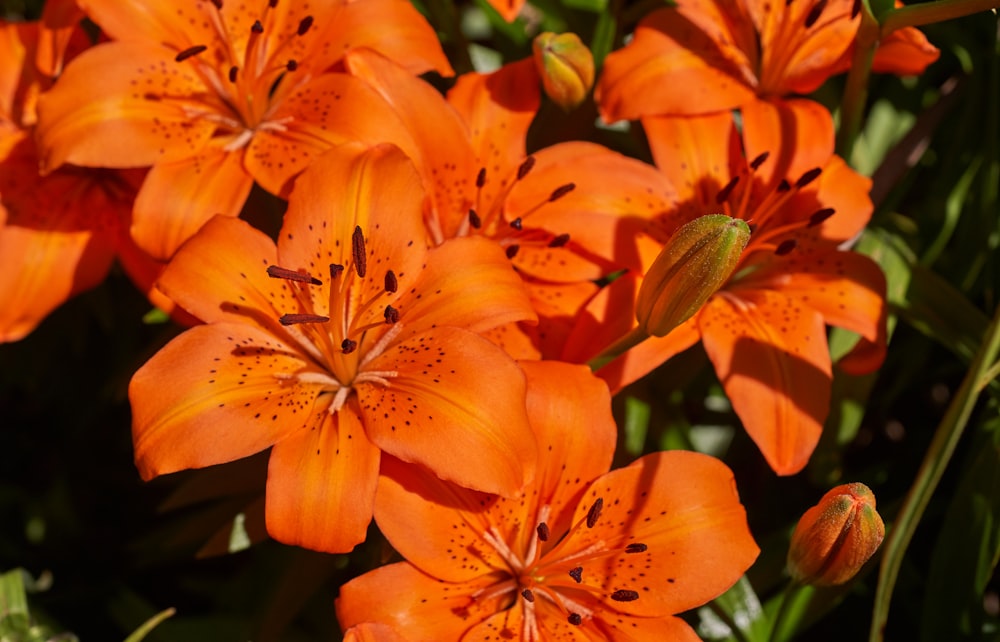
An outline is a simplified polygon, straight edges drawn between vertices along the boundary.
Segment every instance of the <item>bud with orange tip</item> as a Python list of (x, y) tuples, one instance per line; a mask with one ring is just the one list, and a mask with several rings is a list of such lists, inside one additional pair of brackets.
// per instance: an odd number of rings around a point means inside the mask
[(797, 582), (819, 586), (831, 586), (845, 583), (853, 577), (878, 548), (884, 538), (884, 523), (875, 509), (875, 496), (868, 487), (860, 483), (851, 483), (838, 486), (827, 492), (816, 506), (809, 509), (800, 520), (793, 534), (787, 560), (788, 570)]
[(541, 77), (546, 94), (565, 111), (570, 111), (583, 102), (593, 86), (595, 71), (592, 53), (582, 42), (576, 34), (571, 33), (557, 34), (546, 32), (537, 36), (533, 42), (533, 53), (536, 68)]

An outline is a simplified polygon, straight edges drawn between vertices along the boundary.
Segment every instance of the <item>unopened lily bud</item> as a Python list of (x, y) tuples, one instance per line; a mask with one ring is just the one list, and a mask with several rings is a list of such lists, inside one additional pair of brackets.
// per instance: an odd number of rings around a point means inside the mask
[(843, 584), (852, 578), (879, 547), (884, 537), (884, 523), (875, 509), (875, 496), (868, 487), (860, 483), (852, 483), (835, 487), (824, 495), (818, 504), (807, 511), (800, 520), (793, 534), (787, 560), (788, 569), (795, 580), (802, 583), (823, 586)]
[(703, 216), (680, 227), (670, 238), (647, 272), (639, 291), (636, 306), (637, 321), (649, 335), (662, 337), (696, 313), (701, 307), (725, 282), (736, 268), (750, 237), (749, 226), (742, 220), (719, 214)]
[(593, 85), (595, 71), (592, 53), (581, 41), (577, 35), (572, 33), (557, 34), (546, 32), (537, 36), (533, 42), (533, 49), (535, 65), (541, 77), (546, 94), (564, 110), (569, 111), (579, 105), (585, 99)]

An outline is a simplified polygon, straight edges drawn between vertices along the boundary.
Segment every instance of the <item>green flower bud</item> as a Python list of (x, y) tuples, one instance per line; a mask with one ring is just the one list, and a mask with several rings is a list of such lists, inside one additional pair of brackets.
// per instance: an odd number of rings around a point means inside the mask
[(537, 36), (533, 42), (533, 50), (535, 65), (541, 77), (546, 94), (565, 111), (569, 111), (578, 106), (586, 97), (593, 86), (595, 71), (592, 53), (581, 41), (577, 35), (572, 33), (557, 34), (546, 32)]

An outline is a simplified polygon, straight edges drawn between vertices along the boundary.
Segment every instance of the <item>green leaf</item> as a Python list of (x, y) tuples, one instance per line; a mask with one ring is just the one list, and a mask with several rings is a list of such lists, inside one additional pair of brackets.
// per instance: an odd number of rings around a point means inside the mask
[(160, 623), (166, 619), (174, 615), (176, 611), (174, 608), (168, 608), (155, 615), (145, 622), (130, 635), (126, 638), (124, 642), (139, 642)]
[(767, 642), (770, 625), (763, 613), (761, 603), (747, 578), (743, 575), (735, 585), (708, 605), (700, 608), (697, 613), (701, 619), (698, 629), (699, 635), (706, 640), (724, 640), (734, 638), (747, 642)]
[(629, 455), (636, 457), (642, 453), (648, 432), (650, 422), (651, 410), (649, 402), (634, 396), (628, 396), (625, 400), (625, 412), (623, 425), (624, 441), (624, 446)]

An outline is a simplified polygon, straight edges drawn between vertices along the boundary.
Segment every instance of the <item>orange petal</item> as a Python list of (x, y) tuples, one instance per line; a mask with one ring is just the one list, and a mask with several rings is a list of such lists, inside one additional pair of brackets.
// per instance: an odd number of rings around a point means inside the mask
[[(570, 558), (561, 563), (567, 567), (583, 566), (582, 582), (601, 596), (604, 605), (618, 612), (642, 616), (663, 616), (688, 610), (709, 601), (732, 586), (757, 557), (759, 550), (748, 528), (745, 511), (739, 500), (732, 472), (720, 460), (698, 453), (683, 451), (667, 451), (644, 456), (626, 468), (614, 470), (593, 482), (575, 511), (574, 523), (580, 524), (560, 545)], [(572, 551), (584, 551), (592, 546), (621, 551), (592, 561), (572, 557)], [(638, 599), (620, 602), (609, 596), (622, 590), (638, 592)], [(599, 498), (604, 503), (594, 524), (589, 528), (592, 507)], [(571, 588), (576, 585), (567, 575), (564, 585), (561, 573), (556, 572), (550, 581)], [(630, 544), (645, 544), (644, 550), (629, 553), (624, 548)], [(644, 577), (636, 577), (636, 568), (644, 569)], [(547, 572), (559, 568), (546, 566)]]
[(129, 387), (133, 416), (133, 437), (136, 463), (144, 479), (188, 468), (198, 468), (234, 460), (259, 452), (304, 426), (320, 391), (319, 385), (285, 384), (275, 375), (300, 371), (308, 363), (297, 349), (284, 345), (272, 335), (253, 327), (237, 324), (220, 323), (192, 328), (171, 341), (135, 373)]
[(254, 183), (243, 167), (239, 155), (216, 148), (210, 148), (191, 158), (171, 163), (159, 163), (153, 166), (140, 189), (133, 212), (132, 236), (138, 246), (155, 258), (166, 261), (214, 215), (237, 217)]
[(353, 626), (344, 632), (344, 642), (406, 642), (405, 638), (394, 629), (388, 625), (377, 623), (366, 622)]
[(838, 156), (832, 156), (823, 168), (823, 172), (814, 184), (793, 196), (787, 208), (807, 214), (814, 212), (821, 206), (835, 209), (835, 214), (823, 222), (819, 229), (822, 238), (839, 242), (854, 238), (868, 224), (874, 209), (870, 196), (872, 181), (850, 168), (845, 161)]
[(121, 2), (117, 0), (77, 0), (81, 7), (88, 15), (107, 35), (116, 40), (131, 40), (150, 43), (162, 43), (179, 51), (195, 45), (207, 45), (214, 39), (215, 31), (207, 13), (215, 9), (205, 7), (202, 11), (200, 5), (178, 6), (147, 0), (137, 0), (129, 2)]
[(347, 628), (366, 622), (379, 622), (410, 634), (417, 632), (424, 640), (460, 640), (469, 628), (498, 610), (505, 596), (473, 600), (472, 596), (487, 588), (494, 581), (487, 576), (460, 583), (443, 582), (436, 578), (422, 573), (410, 564), (398, 563), (384, 566), (354, 579), (341, 586), (336, 603), (337, 618), (342, 627)]
[(714, 298), (703, 308), (699, 321), (704, 347), (726, 392), (745, 428), (775, 472), (781, 475), (795, 474), (804, 467), (817, 443), (829, 408), (831, 378), (831, 367), (823, 318), (819, 313), (782, 294), (773, 291), (740, 289)]
[[(531, 325), (524, 323), (517, 324), (521, 334), (531, 343), (531, 350), (536, 351), (519, 358), (536, 359), (557, 359), (563, 352), (568, 338), (575, 324), (575, 320), (586, 305), (600, 289), (591, 281), (566, 284), (553, 284), (524, 278), (524, 284), (529, 294), (533, 307), (539, 315), (537, 324)], [(509, 346), (501, 340), (498, 344), (510, 354), (514, 355)], [(493, 337), (494, 343), (499, 338)]]
[(524, 407), (524, 375), (514, 362), (498, 347), (478, 335), (454, 327), (437, 327), (390, 346), (364, 369), (373, 372), (394, 372), (387, 385), (376, 383), (358, 384), (357, 390), (366, 429), (371, 440), (383, 450), (405, 461), (424, 465), (438, 475), (464, 487), (510, 496), (517, 492), (529, 479), (535, 460), (535, 443)]
[(893, 73), (899, 75), (918, 75), (923, 73), (927, 66), (936, 61), (940, 55), (940, 50), (929, 42), (922, 32), (915, 28), (907, 27), (893, 32), (879, 42), (872, 65), (872, 71), (879, 73)]
[(352, 403), (348, 403), (335, 416), (323, 411), (313, 424), (293, 432), (274, 445), (269, 461), (266, 497), (266, 520), (268, 532), (273, 538), (284, 543), (330, 553), (345, 553), (364, 540), (371, 518), (379, 467), (380, 452), (367, 438)]
[(193, 157), (203, 148), (217, 126), (206, 118), (194, 119), (178, 106), (178, 100), (185, 99), (195, 106), (208, 90), (192, 66), (180, 64), (174, 60), (175, 52), (154, 42), (107, 42), (87, 50), (68, 64), (58, 83), (39, 98), (38, 138), (43, 168), (50, 170), (66, 162), (85, 166), (108, 167), (139, 167)]
[(702, 114), (731, 109), (754, 97), (753, 65), (746, 52), (756, 51), (756, 36), (748, 19), (739, 17), (740, 7), (735, 2), (717, 3), (708, 0), (687, 2), (675, 9), (660, 9), (649, 14), (640, 22), (629, 45), (607, 56), (595, 93), (602, 117), (607, 122), (661, 114)]
[(35, 58), (35, 64), (40, 72), (51, 78), (56, 78), (61, 74), (67, 49), (84, 16), (76, 0), (52, 0), (45, 3), (40, 21), (39, 40)]
[(743, 131), (747, 159), (756, 159), (760, 154), (768, 152), (767, 160), (755, 171), (755, 175), (766, 185), (774, 187), (783, 178), (793, 183), (804, 173), (817, 167), (824, 167), (834, 153), (834, 130), (832, 116), (823, 105), (807, 99), (772, 100), (751, 101), (742, 107)]
[(487, 0), (490, 6), (498, 12), (505, 21), (512, 22), (517, 17), (526, 0)]

